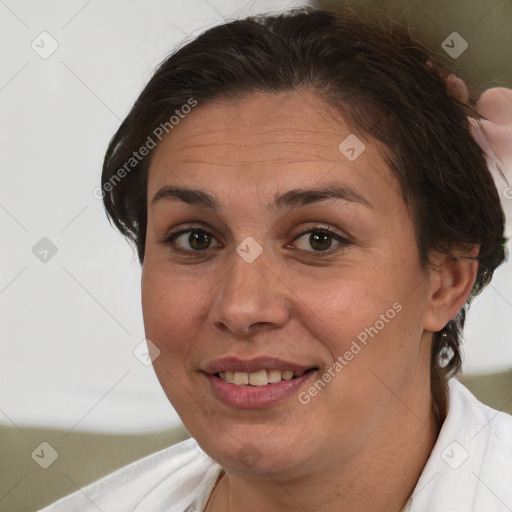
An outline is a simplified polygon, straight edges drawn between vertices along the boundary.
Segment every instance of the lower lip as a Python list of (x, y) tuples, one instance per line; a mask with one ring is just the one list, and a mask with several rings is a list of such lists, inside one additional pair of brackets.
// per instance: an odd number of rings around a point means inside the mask
[(241, 386), (229, 383), (216, 376), (208, 374), (204, 374), (210, 384), (214, 394), (223, 403), (228, 406), (241, 409), (258, 409), (272, 406), (297, 393), (299, 389), (303, 385), (317, 373), (317, 370), (309, 370), (301, 376), (287, 381), (283, 380), (277, 383), (269, 384), (262, 386)]

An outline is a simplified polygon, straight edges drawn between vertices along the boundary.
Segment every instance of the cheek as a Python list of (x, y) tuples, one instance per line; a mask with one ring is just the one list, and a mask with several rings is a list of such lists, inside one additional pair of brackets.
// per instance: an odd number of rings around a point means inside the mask
[(153, 362), (153, 368), (165, 394), (188, 428), (193, 428), (197, 419), (197, 411), (201, 411), (201, 415), (207, 415), (206, 400), (197, 393), (197, 375), (193, 365), (192, 356), (201, 350), (199, 331), (204, 324), (204, 313), (206, 305), (205, 291), (211, 289), (202, 280), (200, 284), (178, 272), (172, 272), (163, 265), (153, 265), (145, 262), (142, 275), (142, 307), (146, 337), (156, 345), (160, 352), (158, 356)]
[(411, 254), (409, 259), (406, 254), (396, 262), (382, 255), (373, 259), (380, 263), (359, 268), (354, 264), (330, 279), (315, 280), (310, 277), (295, 278), (293, 293), (301, 300), (296, 301), (297, 315), (303, 325), (327, 350), (334, 362), (340, 355), (349, 361), (354, 371), (358, 368), (367, 373), (369, 368), (382, 373), (383, 369), (391, 373), (408, 373), (411, 363), (415, 362), (422, 333), (422, 317), (425, 306), (425, 289), (421, 285), (425, 278), (417, 266), (413, 264), (415, 255)]
[(307, 324), (308, 330), (312, 331), (319, 340), (328, 341), (333, 348), (343, 349), (343, 346), (367, 327), (374, 324), (393, 304), (397, 299), (396, 281), (394, 289), (387, 280), (382, 278), (382, 273), (373, 273), (370, 268), (358, 269), (354, 265), (331, 276), (314, 277), (310, 275), (295, 276), (290, 282), (290, 288), (297, 299), (296, 306), (299, 311), (298, 317)]
[(170, 353), (176, 354), (180, 352), (185, 353), (193, 348), (201, 323), (199, 319), (206, 307), (208, 291), (211, 287), (206, 283), (204, 279), (198, 280), (191, 278), (189, 274), (171, 272), (163, 266), (145, 264), (142, 275), (142, 307), (146, 337), (155, 343), (163, 354)]

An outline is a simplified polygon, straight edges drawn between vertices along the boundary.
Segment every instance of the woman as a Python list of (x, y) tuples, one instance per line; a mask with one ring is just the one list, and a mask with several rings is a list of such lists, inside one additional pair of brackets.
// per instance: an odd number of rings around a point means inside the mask
[(349, 15), (304, 8), (286, 15), (245, 19), (211, 29), (169, 57), (157, 70), (112, 140), (105, 158), (102, 181), (106, 211), (117, 227), (135, 243), (142, 266), (142, 302), (146, 334), (157, 377), (193, 438), (139, 461), (45, 509), (52, 512), (68, 510), (141, 511), (405, 511), (512, 511), (512, 418), (482, 405), (454, 378), (461, 366), (460, 343), (466, 305), (490, 280), (504, 256), (501, 200), (482, 151), (470, 133), (475, 110), (452, 97), (450, 69), (396, 27), (391, 31)]

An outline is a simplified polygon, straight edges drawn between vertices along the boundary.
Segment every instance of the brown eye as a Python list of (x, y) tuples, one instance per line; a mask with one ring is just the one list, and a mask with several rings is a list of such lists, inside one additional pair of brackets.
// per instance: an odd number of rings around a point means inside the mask
[(337, 242), (334, 247), (348, 245), (349, 241), (338, 235), (326, 229), (314, 229), (302, 233), (295, 238), (295, 241), (299, 240), (303, 237), (306, 241), (306, 244), (314, 250), (312, 251), (305, 247), (298, 247), (299, 249), (311, 252), (325, 252), (333, 247), (333, 242)]
[(314, 249), (322, 251), (330, 248), (332, 244), (332, 236), (328, 234), (324, 233), (313, 233), (309, 235), (309, 242)]
[(166, 242), (177, 246), (181, 249), (191, 252), (198, 251), (203, 251), (210, 248), (213, 239), (215, 240), (211, 234), (205, 231), (195, 229), (197, 230), (188, 230), (173, 234), (168, 238)]

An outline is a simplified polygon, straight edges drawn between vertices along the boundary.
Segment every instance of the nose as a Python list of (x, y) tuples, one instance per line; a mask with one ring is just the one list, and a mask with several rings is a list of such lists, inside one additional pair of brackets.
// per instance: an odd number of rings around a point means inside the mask
[(233, 263), (232, 267), (220, 282), (210, 308), (209, 320), (214, 327), (222, 332), (234, 335), (247, 337), (262, 331), (283, 327), (291, 316), (291, 292), (285, 283), (285, 276), (280, 275), (276, 267), (272, 268), (270, 263), (263, 252), (255, 261), (248, 263), (236, 253), (232, 257)]

